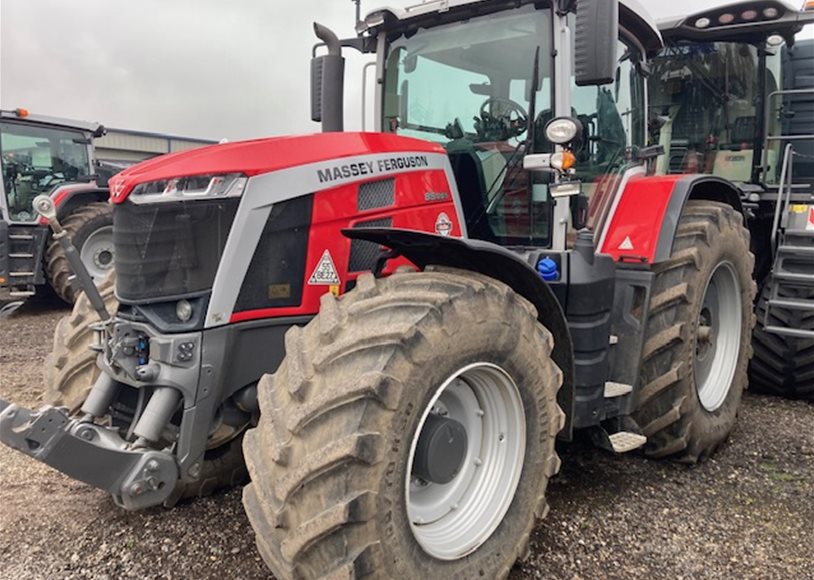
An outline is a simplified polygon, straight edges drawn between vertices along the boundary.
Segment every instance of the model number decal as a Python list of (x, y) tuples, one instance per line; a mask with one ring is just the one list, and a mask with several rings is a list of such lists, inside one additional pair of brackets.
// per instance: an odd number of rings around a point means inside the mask
[(319, 182), (324, 183), (355, 177), (384, 174), (405, 169), (429, 167), (429, 161), (426, 155), (414, 155), (412, 156), (403, 156), (381, 159), (377, 161), (341, 164), (317, 170)]

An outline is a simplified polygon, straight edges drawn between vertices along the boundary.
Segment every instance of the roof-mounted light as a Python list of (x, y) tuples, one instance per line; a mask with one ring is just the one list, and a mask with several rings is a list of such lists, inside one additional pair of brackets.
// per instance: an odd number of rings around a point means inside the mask
[(752, 21), (758, 18), (758, 11), (756, 10), (746, 10), (741, 14), (741, 18), (746, 21)]
[(767, 18), (772, 19), (777, 18), (779, 15), (779, 10), (776, 8), (772, 7), (768, 7), (763, 10), (763, 16)]
[(381, 26), (385, 23), (385, 14), (382, 10), (378, 12), (374, 12), (370, 14), (362, 21), (357, 24), (356, 31), (360, 34), (368, 30)]
[(704, 29), (708, 28), (711, 24), (711, 20), (709, 18), (703, 17), (698, 19), (695, 23), (695, 27), (699, 29)]
[(29, 112), (27, 109), (23, 108), (16, 108), (14, 112), (17, 116), (21, 118), (25, 118), (29, 116)]
[(735, 19), (735, 15), (731, 13), (723, 13), (718, 17), (718, 21), (720, 24), (727, 25), (732, 23)]
[(767, 38), (767, 45), (774, 48), (782, 45), (786, 42), (782, 35), (773, 34)]

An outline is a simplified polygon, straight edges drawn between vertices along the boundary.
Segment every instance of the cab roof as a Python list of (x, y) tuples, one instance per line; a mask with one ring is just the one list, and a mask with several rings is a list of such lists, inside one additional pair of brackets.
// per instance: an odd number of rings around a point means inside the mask
[[(406, 26), (429, 26), (473, 17), (523, 5), (535, 3), (535, 0), (431, 0), (403, 8), (383, 7), (370, 12), (357, 30), (360, 34), (366, 32), (375, 34), (383, 24), (389, 29), (397, 29), (402, 22)], [(622, 25), (638, 38), (646, 50), (650, 52), (658, 51), (662, 46), (662, 40), (657, 23), (638, 0), (620, 0), (620, 18)]]
[(0, 110), (0, 120), (8, 120), (31, 124), (48, 125), (60, 128), (77, 130), (90, 133), (96, 137), (102, 136), (105, 132), (105, 128), (99, 123), (68, 119), (43, 115), (31, 114), (24, 109), (17, 109), (13, 110)]

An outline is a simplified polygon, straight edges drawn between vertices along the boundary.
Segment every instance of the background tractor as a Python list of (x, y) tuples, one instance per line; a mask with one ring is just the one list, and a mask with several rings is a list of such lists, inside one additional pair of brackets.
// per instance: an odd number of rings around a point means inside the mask
[(740, 2), (660, 24), (666, 45), (660, 56), (653, 60), (653, 75), (649, 84), (651, 119), (655, 120), (653, 137), (667, 152), (657, 163), (657, 174), (707, 173), (736, 183), (747, 214), (757, 261), (756, 276), (759, 284), (758, 323), (754, 336), (754, 356), (750, 368), (750, 389), (806, 399), (814, 399), (814, 5), (801, 12), (788, 4), (776, 2)]
[[(277, 577), (506, 577), (515, 561), (525, 555), (534, 521), (547, 513), (546, 483), (560, 468), (554, 439), (571, 440), (579, 430), (607, 449), (696, 463), (716, 451), (732, 430), (746, 381), (755, 294), (754, 263), (739, 190), (727, 181), (704, 175), (647, 176), (645, 166), (660, 150), (647, 147), (646, 80), (649, 59), (663, 47), (656, 26), (636, 1), (443, 0), (400, 11), (378, 10), (357, 24), (358, 37), (344, 41), (317, 24), (318, 54), (312, 62), (314, 119), (323, 122), (323, 134), (224, 144), (144, 162), (110, 179), (116, 276), (100, 292), (79, 272), (86, 294), (57, 329), (48, 380), (53, 404), (35, 412), (0, 401), (0, 441), (108, 493), (127, 510), (174, 504), (181, 497), (204, 494), (251, 476), (243, 500), (263, 558)], [(342, 133), (343, 47), (376, 56), (376, 133)], [(34, 202), (58, 233), (62, 229), (51, 197)]]
[(35, 288), (47, 285), (62, 301), (74, 303), (77, 291), (70, 285), (71, 272), (61, 246), (50, 234), (47, 222), (38, 216), (33, 207), (33, 198), (43, 194), (49, 195), (55, 203), (59, 216), (77, 248), (86, 267), (97, 280), (113, 270), (112, 206), (108, 203), (109, 191), (97, 174), (98, 168), (94, 161), (92, 139), (103, 135), (105, 131), (102, 125), (29, 114), (24, 108), (11, 111), (0, 111), (0, 153), (2, 160), (2, 184), (0, 188), (0, 303), (22, 299), (35, 294)]

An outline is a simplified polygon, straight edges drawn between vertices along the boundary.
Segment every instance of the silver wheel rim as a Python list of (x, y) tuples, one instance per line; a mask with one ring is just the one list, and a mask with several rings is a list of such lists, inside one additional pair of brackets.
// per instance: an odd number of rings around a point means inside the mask
[[(510, 376), (498, 366), (487, 363), (476, 363), (460, 369), (441, 385), (424, 411), (411, 443), (405, 484), (407, 511), (412, 533), (425, 552), (440, 560), (457, 560), (477, 550), (495, 531), (503, 519), (513, 500), (523, 467), (526, 443), (526, 424), (523, 404), (518, 388)], [(460, 470), (453, 480), (446, 484), (423, 482), (411, 474), (419, 437), (431, 411), (460, 422), (467, 431), (467, 448)]]
[(724, 261), (713, 271), (707, 284), (696, 329), (694, 376), (699, 401), (707, 411), (714, 412), (722, 406), (728, 395), (736, 372), (742, 332), (742, 308), (740, 286), (733, 264)]
[(113, 230), (112, 226), (105, 226), (95, 231), (87, 238), (80, 251), (81, 260), (93, 278), (98, 279), (103, 277), (112, 270), (114, 261)]

